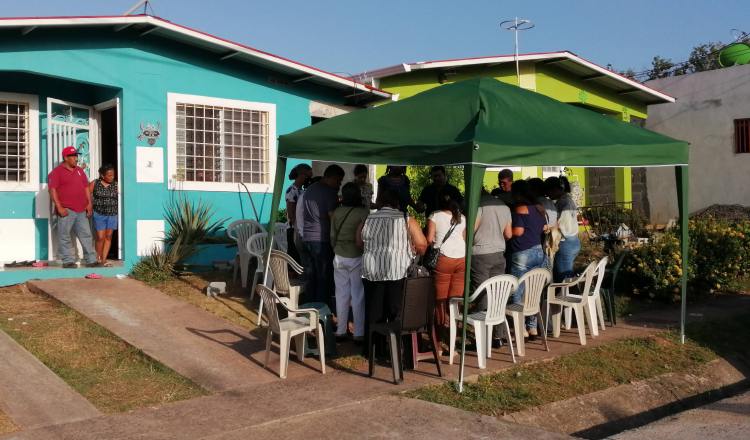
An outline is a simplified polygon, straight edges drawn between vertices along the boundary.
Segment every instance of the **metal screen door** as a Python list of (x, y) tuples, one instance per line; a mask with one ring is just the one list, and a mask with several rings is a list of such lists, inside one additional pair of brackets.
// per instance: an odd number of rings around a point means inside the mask
[[(91, 129), (94, 124), (93, 111), (91, 107), (51, 98), (47, 99), (47, 174), (62, 162), (62, 150), (68, 146), (74, 146), (79, 154), (79, 166), (83, 168), (90, 180), (95, 174), (99, 166), (99, 153), (96, 140), (96, 130)], [(56, 227), (58, 217), (52, 205), (49, 212), (49, 259), (54, 260), (60, 260)], [(78, 256), (82, 255), (79, 242), (74, 238), (77, 248)]]

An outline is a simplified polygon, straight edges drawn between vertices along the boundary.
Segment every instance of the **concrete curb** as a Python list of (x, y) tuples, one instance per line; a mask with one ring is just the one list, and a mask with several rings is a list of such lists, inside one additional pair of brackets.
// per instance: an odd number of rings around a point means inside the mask
[(696, 371), (691, 372), (669, 373), (653, 378), (619, 386), (506, 415), (501, 418), (516, 423), (533, 426), (556, 432), (574, 435), (585, 438), (603, 438), (625, 430), (640, 426), (669, 415), (715, 401), (750, 388), (750, 380), (746, 371), (747, 365), (723, 359), (717, 359), (702, 366)]

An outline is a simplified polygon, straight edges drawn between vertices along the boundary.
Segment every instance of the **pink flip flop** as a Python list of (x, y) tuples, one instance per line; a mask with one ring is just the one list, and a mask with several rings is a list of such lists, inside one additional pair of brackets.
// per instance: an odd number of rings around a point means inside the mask
[(90, 273), (85, 276), (86, 279), (101, 279), (102, 277), (102, 276), (96, 273)]
[(46, 267), (47, 265), (47, 263), (42, 261), (37, 261), (33, 263), (32, 262), (31, 266), (37, 268)]

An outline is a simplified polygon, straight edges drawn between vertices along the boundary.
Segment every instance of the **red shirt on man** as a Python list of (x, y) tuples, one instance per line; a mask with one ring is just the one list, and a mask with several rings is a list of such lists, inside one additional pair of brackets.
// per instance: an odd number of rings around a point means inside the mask
[(73, 169), (67, 168), (64, 163), (58, 166), (51, 171), (48, 176), (48, 188), (57, 190), (59, 200), (63, 207), (70, 209), (76, 212), (83, 212), (86, 208), (88, 204), (88, 198), (86, 193), (88, 190), (88, 178), (83, 169), (77, 166)]

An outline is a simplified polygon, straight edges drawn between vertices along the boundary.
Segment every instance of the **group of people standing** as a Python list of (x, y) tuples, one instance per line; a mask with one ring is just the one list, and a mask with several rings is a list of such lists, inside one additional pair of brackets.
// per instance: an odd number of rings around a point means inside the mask
[[(368, 182), (368, 168), (364, 165), (355, 166), (353, 180), (345, 184), (338, 193), (345, 176), (344, 170), (336, 165), (328, 166), (321, 179), (313, 179), (310, 166), (301, 163), (288, 175), (294, 182), (287, 191), (286, 196), (293, 248), (290, 253), (298, 255), (305, 269), (305, 301), (328, 302), (337, 313), (337, 337), (347, 336), (350, 307), (353, 313), (354, 341), (362, 341), (369, 323), (394, 317), (397, 313), (407, 271), (414, 261), (431, 246), (438, 255), (433, 271), (436, 299), (436, 321), (439, 326), (448, 327), (447, 309), (450, 298), (463, 296), (464, 288), (467, 222), (464, 213), (464, 199), (458, 188), (449, 183), (445, 166), (433, 166), (430, 174), (432, 182), (423, 189), (415, 201), (411, 195), (411, 183), (403, 166), (389, 166), (385, 175), (378, 179), (376, 199), (373, 204), (373, 188)], [(573, 264), (579, 248), (576, 206), (570, 195), (570, 187), (566, 177), (514, 181), (511, 170), (502, 170), (498, 175), (498, 188), (489, 193), (483, 188), (475, 225), (470, 278), (473, 289), (492, 276), (509, 273), (518, 277), (536, 267), (550, 267), (558, 281), (573, 275)], [(424, 226), (407, 213), (409, 207), (426, 218)], [(536, 323), (531, 319), (525, 324), (529, 335), (535, 335)], [(512, 297), (511, 302), (523, 302), (523, 286)], [(331, 292), (335, 292), (335, 305), (331, 304)]]

